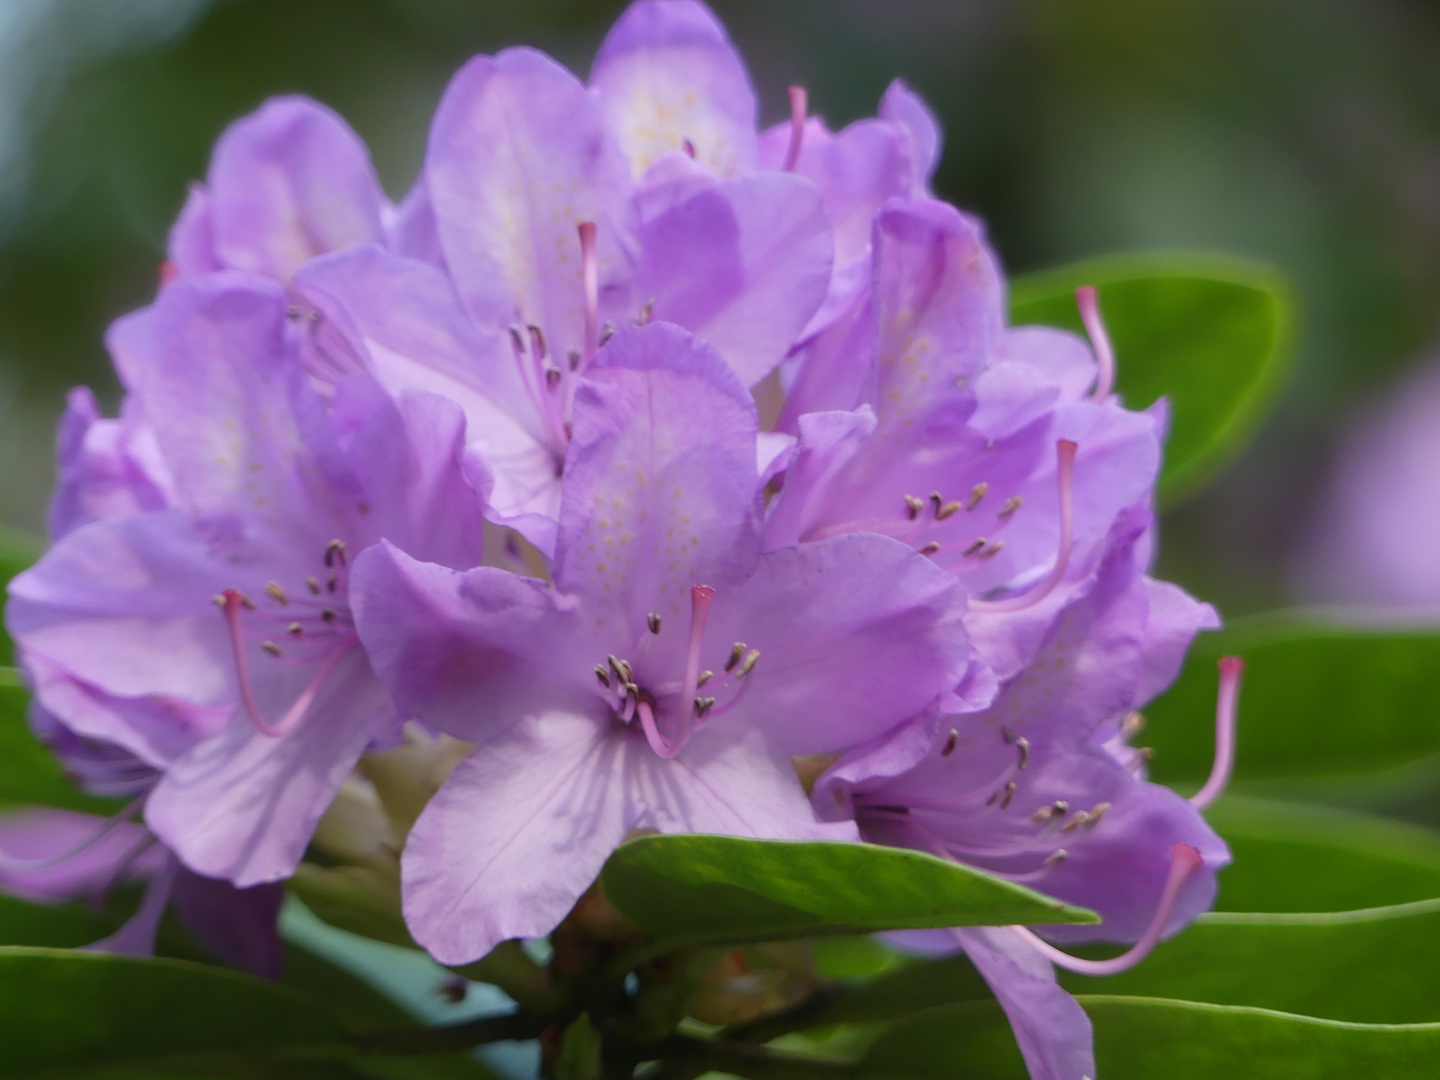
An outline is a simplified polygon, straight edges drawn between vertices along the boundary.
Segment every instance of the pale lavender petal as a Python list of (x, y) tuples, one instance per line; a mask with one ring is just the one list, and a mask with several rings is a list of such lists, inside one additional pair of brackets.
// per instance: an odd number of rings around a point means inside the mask
[(141, 435), (123, 420), (103, 420), (96, 401), (89, 388), (79, 387), (71, 391), (57, 431), (57, 483), (48, 512), (49, 532), (56, 539), (91, 521), (164, 508), (168, 501), (160, 483), (149, 473), (143, 452), (133, 445)]
[(0, 856), (5, 861), (44, 862), (62, 857), (103, 832), (102, 838), (52, 866), (28, 869), (0, 863), (0, 892), (40, 903), (57, 903), (95, 895), (114, 881), (131, 882), (148, 878), (158, 870), (166, 854), (158, 846), (140, 850), (149, 835), (142, 824), (131, 822), (113, 824), (95, 815), (49, 808), (29, 807), (0, 813)]
[(174, 910), (206, 951), (223, 962), (266, 979), (279, 979), (283, 970), (285, 952), (276, 926), (285, 892), (281, 884), (260, 885), (247, 889), (237, 889), (228, 882), (194, 874), (182, 868), (177, 875), (171, 898)]
[(1069, 332), (1043, 326), (1022, 326), (1006, 330), (999, 343), (998, 357), (1028, 365), (1058, 387), (1058, 403), (1067, 404), (1080, 400), (1094, 387), (1097, 371), (1096, 362), (1088, 344), (1081, 337)]
[(167, 856), (162, 866), (149, 881), (138, 909), (115, 933), (84, 948), (89, 951), (139, 957), (154, 956), (156, 938), (161, 920), (168, 905), (176, 876), (179, 868), (175, 859)]
[(398, 255), (423, 261), (444, 268), (444, 257), (440, 245), (437, 225), (425, 177), (423, 173), (397, 207), (386, 229), (388, 247)]
[(1052, 967), (1012, 931), (1005, 928), (963, 928), (952, 931), (1001, 1004), (1011, 1026), (1032, 1080), (1080, 1080), (1096, 1076), (1091, 1022), (1078, 1002), (1056, 983)]
[(548, 701), (581, 711), (598, 703), (591, 666), (599, 659), (585, 652), (579, 616), (572, 604), (542, 582), (488, 567), (460, 573), (410, 558), (386, 543), (365, 552), (354, 567), (352, 600), (360, 636), (375, 669), (405, 711), (435, 728), (472, 741), (482, 741)]
[(592, 615), (626, 627), (643, 625), (649, 611), (680, 623), (689, 618), (689, 588), (696, 584), (724, 585), (745, 580), (758, 553), (756, 407), (740, 380), (712, 348), (673, 325), (654, 324), (620, 331), (596, 359), (575, 397), (573, 442), (567, 459), (554, 573), (557, 584), (593, 604)]
[(918, 198), (928, 194), (930, 182), (940, 159), (943, 140), (938, 120), (921, 98), (900, 79), (895, 79), (882, 97), (879, 109), (879, 118), (894, 125), (902, 133), (910, 168), (911, 195)]
[(646, 223), (642, 232), (643, 256), (633, 285), (637, 299), (654, 299), (653, 318), (682, 325), (717, 348), (748, 386), (760, 381), (785, 355), (824, 298), (831, 276), (833, 241), (818, 189), (803, 178), (769, 172), (713, 185)]
[(191, 184), (186, 201), (171, 231), (168, 242), (168, 261), (179, 279), (216, 271), (222, 268), (215, 246), (213, 198), (202, 184)]
[(1059, 388), (1041, 372), (1027, 364), (1009, 361), (998, 361), (990, 364), (974, 380), (977, 405), (969, 420), (969, 426), (991, 439), (1003, 439), (1015, 434), (1031, 423), (1042, 420), (1059, 397)]
[(723, 178), (751, 172), (757, 164), (756, 99), (743, 63), (720, 22), (704, 4), (691, 0), (640, 0), (631, 4), (612, 27), (596, 56), (590, 81), (610, 126), (638, 178), (665, 154), (684, 149), (688, 142), (695, 159)]
[(217, 143), (209, 172), (216, 252), (222, 265), (285, 280), (308, 259), (327, 252), (383, 239), (381, 223), (384, 197), (364, 145), (338, 114), (306, 97), (273, 98), (254, 113), (230, 126)]
[(848, 535), (765, 554), (751, 579), (734, 592), (717, 587), (707, 640), (713, 643), (703, 665), (720, 671), (731, 641), (744, 641), (761, 655), (735, 715), (764, 726), (771, 738), (792, 755), (838, 751), (876, 737), (924, 709), (959, 683), (967, 670), (971, 655), (963, 624), (965, 597), (953, 577), (898, 542), (874, 535)]
[(1141, 678), (1135, 692), (1134, 707), (1141, 707), (1164, 691), (1178, 675), (1186, 654), (1196, 634), (1201, 631), (1218, 629), (1222, 622), (1213, 606), (1196, 600), (1178, 586), (1167, 582), (1145, 579), (1149, 608), (1142, 658)]
[(875, 397), (876, 375), (875, 365), (876, 337), (872, 302), (868, 299), (851, 307), (830, 325), (797, 348), (794, 357), (781, 366), (782, 379), (786, 382), (786, 397), (776, 424), (778, 430), (798, 431), (801, 416), (830, 411), (849, 411), (873, 401)]
[(581, 249), (577, 230), (580, 222), (595, 222), (598, 232), (597, 262), (602, 293), (627, 284), (631, 269), (634, 226), (629, 198), (629, 166), (609, 135), (598, 103), (568, 71), (541, 53), (521, 47), (470, 61), (452, 80), (436, 113), (427, 150), (426, 175), (445, 261), (472, 316), (481, 324), (534, 323), (543, 329), (553, 355), (564, 356), (571, 347), (585, 352)]
[[(170, 765), (146, 804), (146, 823), (191, 869), (206, 876), (227, 878), (241, 888), (290, 877), (302, 857), (317, 823), (372, 738), (393, 723), (395, 707), (370, 670), (362, 651), (355, 647), (331, 672), (304, 718), (288, 733), (277, 738), (260, 733), (239, 709), (224, 732), (200, 744)], [(255, 689), (262, 709), (274, 719), (298, 696), (310, 668), (295, 667), (296, 679), (267, 678)]]

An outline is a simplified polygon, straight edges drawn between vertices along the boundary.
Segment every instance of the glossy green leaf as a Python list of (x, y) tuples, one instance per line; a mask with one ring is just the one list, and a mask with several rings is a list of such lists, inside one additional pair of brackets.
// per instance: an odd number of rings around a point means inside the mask
[(1129, 408), (1142, 410), (1164, 395), (1170, 399), (1172, 419), (1159, 491), (1162, 506), (1195, 492), (1243, 446), (1263, 418), (1289, 371), (1290, 296), (1282, 281), (1269, 268), (1238, 260), (1206, 256), (1142, 254), (1100, 258), (1016, 278), (1011, 285), (1011, 314), (1014, 324), (1044, 324), (1083, 332), (1074, 296), (1077, 285), (1094, 284), (1117, 357), (1117, 388)]
[(75, 951), (0, 947), (0, 1009), (5, 1035), (0, 1053), (0, 1075), (11, 1077), (68, 1076), (118, 1070), (184, 1074), (252, 1066), (257, 1075), (280, 1061), (334, 1057), (345, 1053), (341, 1027), (322, 1007), (289, 989), (225, 970), (176, 960), (146, 960)]
[(44, 905), (0, 894), (0, 946), (10, 945), (35, 946), (66, 949), (87, 945), (111, 934), (119, 925), (117, 921), (89, 910), (81, 904)]
[(679, 835), (645, 837), (621, 846), (608, 861), (602, 875), (603, 889), (617, 908), (661, 939), (687, 944), (754, 941), (908, 928), (1023, 923), (1093, 922), (1096, 916), (980, 872), (918, 852), (853, 843), (763, 841), (721, 836)]
[(1209, 771), (1213, 750), (1217, 658), (1228, 652), (1245, 657), (1246, 669), (1240, 702), (1235, 777), (1240, 780), (1304, 776), (1334, 776), (1378, 770), (1440, 752), (1440, 633), (1338, 626), (1291, 612), (1239, 620), (1222, 630), (1198, 638), (1174, 687), (1144, 710), (1148, 722), (1140, 740), (1155, 749), (1151, 774), (1161, 781), (1201, 781)]
[(1158, 947), (1146, 961), (1130, 971), (1101, 981), (1064, 972), (1061, 982), (1075, 994), (1102, 989), (1108, 994), (1138, 995), (1252, 1006), (1338, 1020), (1379, 1023), (1440, 1022), (1440, 899), (1436, 900), (1354, 912), (1269, 914), (1215, 913), (1204, 915), (1180, 935)]
[[(1220, 1076), (1243, 1080), (1355, 1080), (1362, 1077), (1389, 1080), (1418, 1080), (1433, 1077), (1440, 1054), (1440, 1024), (1380, 1025), (1346, 1023), (1247, 1007), (1117, 996), (1087, 996), (1079, 999), (1095, 1026), (1097, 1075), (1105, 1080), (1214, 1080)], [(876, 1039), (860, 1062), (859, 1075), (902, 1077), (924, 1080), (962, 1076), (970, 1080), (1025, 1080), (1026, 1072), (1002, 1013), (994, 1003), (970, 1003), (933, 1009), (896, 1024)]]
[(1440, 834), (1422, 827), (1336, 809), (1227, 795), (1207, 811), (1207, 818), (1230, 845), (1235, 862), (1221, 872), (1217, 908), (1228, 911), (1295, 912), (1331, 912), (1392, 905), (1440, 897)]
[(0, 804), (33, 803), (103, 814), (114, 813), (123, 803), (114, 800), (94, 798), (83, 794), (65, 778), (58, 764), (48, 750), (36, 740), (27, 723), (29, 691), (20, 684), (18, 673), (10, 668), (0, 668)]

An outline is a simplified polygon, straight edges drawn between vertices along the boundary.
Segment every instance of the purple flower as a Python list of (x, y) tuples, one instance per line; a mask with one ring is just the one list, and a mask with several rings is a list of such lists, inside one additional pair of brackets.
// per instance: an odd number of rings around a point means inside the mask
[(1033, 1078), (1072, 1080), (1094, 1073), (1087, 1017), (1055, 982), (1051, 962), (1098, 976), (1137, 964), (1160, 938), (1176, 932), (1213, 902), (1216, 870), (1229, 863), (1228, 850), (1197, 812), (1216, 797), (1227, 776), (1238, 666), (1226, 664), (1218, 723), (1221, 747), (1213, 780), (1190, 802), (1144, 779), (1144, 757), (1126, 742), (1139, 726), (1137, 709), (1172, 681), (1195, 632), (1218, 625), (1212, 608), (1143, 575), (1148, 513), (1137, 509), (1123, 514), (1048, 628), (1044, 641), (1026, 669), (1003, 684), (989, 709), (944, 719), (924, 758), (914, 767), (896, 771), (882, 746), (841, 759), (816, 785), (816, 809), (827, 816), (853, 816), (866, 840), (923, 850), (972, 865), (1101, 913), (1099, 927), (1045, 927), (1044, 937), (1057, 941), (1102, 940), (1139, 943), (1118, 960), (1098, 962), (1071, 959), (1024, 927), (896, 934), (900, 945), (926, 952), (965, 950), (990, 984), (1009, 1016)]
[[(69, 530), (36, 566), (12, 581), (7, 618), (39, 703), (74, 734), (117, 746), (160, 774), (146, 804), (146, 824), (193, 871), (246, 886), (285, 878), (293, 871), (321, 814), (366, 747), (395, 739), (400, 719), (360, 648), (349, 605), (350, 560), (383, 535), (415, 554), (449, 565), (473, 566), (481, 551), (481, 504), (459, 473), (464, 420), (456, 406), (433, 395), (411, 393), (392, 401), (365, 375), (342, 379), (327, 407), (300, 366), (283, 287), (264, 278), (227, 272), (173, 284), (153, 306), (116, 324), (110, 344), (128, 394), (124, 422), (75, 420), (126, 438), (82, 438), (69, 458), (73, 492), (94, 491), (100, 478), (138, 465), (129, 500), (89, 501), (94, 520)], [(147, 451), (138, 458), (109, 450), (130, 437)]]
[(835, 751), (873, 738), (951, 692), (967, 671), (971, 652), (959, 621), (964, 602), (952, 578), (894, 540), (852, 535), (761, 554), (759, 538), (763, 472), (758, 468), (756, 410), (743, 384), (714, 350), (669, 324), (621, 331), (596, 358), (576, 392), (573, 437), (564, 474), (553, 583), (483, 567), (463, 574), (411, 559), (387, 544), (357, 562), (358, 625), (373, 662), (402, 707), (436, 729), (479, 744), (428, 805), (410, 834), (403, 861), (405, 909), (413, 934), (444, 963), (466, 963), (505, 939), (550, 932), (594, 879), (609, 852), (632, 830), (691, 831), (785, 838), (855, 836), (853, 824), (818, 824), (790, 761), (793, 755)]
[(205, 185), (195, 184), (171, 232), (167, 265), (161, 271), (166, 282), (225, 269), (243, 270), (287, 281), (305, 261), (321, 254), (386, 239), (386, 222), (394, 215), (375, 174), (367, 149), (346, 122), (330, 109), (304, 96), (271, 98), (254, 113), (232, 124), (216, 143)]

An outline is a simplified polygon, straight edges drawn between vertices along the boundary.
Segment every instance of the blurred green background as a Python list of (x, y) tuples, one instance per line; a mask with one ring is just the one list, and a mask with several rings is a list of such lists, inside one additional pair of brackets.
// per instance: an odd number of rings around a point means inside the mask
[[(1234, 616), (1284, 602), (1284, 562), (1306, 531), (1338, 437), (1356, 403), (1381, 393), (1436, 340), (1440, 263), (1440, 7), (1415, 0), (712, 0), (750, 64), (768, 122), (783, 115), (786, 84), (801, 81), (833, 127), (870, 112), (891, 76), (904, 75), (938, 111), (947, 133), (938, 192), (987, 219), (1006, 267), (1017, 272), (1115, 250), (1195, 248), (1250, 256), (1276, 264), (1295, 282), (1302, 307), (1296, 378), (1257, 441), (1215, 487), (1167, 516), (1161, 570)], [(367, 141), (393, 198), (407, 190), (421, 158), (428, 118), (451, 72), (469, 55), (529, 41), (583, 72), (621, 0), (5, 0), (0, 6), (0, 450), (8, 467), (0, 486), (0, 522), (39, 532), (52, 476), (50, 438), (66, 387), (87, 381), (112, 403), (116, 392), (100, 339), (109, 320), (150, 298), (168, 226), (222, 127), (273, 93), (304, 91), (339, 109)]]

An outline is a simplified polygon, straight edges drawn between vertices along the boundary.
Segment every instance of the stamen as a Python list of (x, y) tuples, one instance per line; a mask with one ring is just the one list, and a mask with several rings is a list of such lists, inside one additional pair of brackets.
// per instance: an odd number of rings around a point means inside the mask
[(697, 697), (694, 701), (694, 713), (697, 718), (704, 718), (716, 703), (716, 698), (712, 697)]
[(321, 619), (328, 624), (333, 624), (337, 617), (337, 613), (332, 609), (326, 608), (321, 611)]
[[(224, 614), (230, 635), (242, 705), (255, 728), (263, 734), (272, 737), (279, 737), (289, 732), (302, 720), (327, 677), (338, 663), (354, 646), (349, 642), (339, 645), (326, 656), (309, 682), (281, 719), (273, 726), (262, 717), (253, 693), (240, 620), (240, 611), (244, 604), (243, 595), (236, 589), (227, 589), (224, 593)], [(335, 613), (328, 612), (332, 619)]]
[(988, 539), (984, 537), (979, 537), (968, 546), (962, 553), (962, 557), (967, 558), (973, 556), (982, 550), (988, 543)]
[(687, 137), (682, 140), (682, 149), (685, 154), (693, 160), (696, 156), (696, 149), (694, 143), (690, 138)]
[(303, 635), (303, 626), (298, 622), (293, 622), (286, 628), (286, 633), (293, 636), (299, 636)]
[(547, 359), (548, 355), (547, 345), (543, 332), (539, 326), (534, 324), (527, 324), (526, 329), (529, 335), (533, 351), (537, 360), (542, 362)]
[(1018, 767), (1021, 771), (1025, 770), (1028, 764), (1030, 747), (1028, 739), (1024, 737), (1020, 737), (1016, 741), (1019, 756)]
[(982, 560), (987, 560), (995, 556), (1003, 549), (1006, 543), (1002, 540), (991, 543), (985, 550), (980, 553), (979, 558)]
[(581, 222), (578, 226), (582, 263), (582, 276), (584, 300), (584, 340), (582, 344), (583, 362), (587, 365), (597, 346), (598, 304), (598, 269), (596, 251), (596, 224), (592, 222)]
[(601, 686), (608, 690), (610, 687), (609, 675), (607, 669), (602, 665), (596, 665), (593, 669)]
[(632, 325), (639, 326), (643, 326), (647, 325), (652, 321), (655, 302), (654, 296), (648, 298), (642, 306), (640, 313), (632, 320)]
[(1195, 848), (1183, 843), (1175, 843), (1172, 848), (1171, 866), (1156, 910), (1149, 925), (1137, 943), (1118, 957), (1101, 961), (1089, 960), (1073, 957), (1052, 946), (1023, 926), (1010, 927), (1046, 959), (1060, 967), (1078, 973), (1097, 976), (1113, 975), (1131, 969), (1146, 958), (1158, 942), (1173, 912), (1183, 887), (1190, 876), (1202, 863), (1202, 856)]
[(281, 649), (272, 641), (265, 640), (261, 644), (261, 648), (270, 655), (277, 658), (283, 655)]
[(996, 516), (1003, 521), (1011, 516), (1019, 509), (1022, 504), (1022, 498), (1019, 496), (1012, 496), (1006, 502), (1001, 510)]
[(342, 567), (346, 566), (346, 545), (342, 540), (334, 539), (327, 546), (324, 561), (327, 568)]
[(979, 504), (988, 492), (988, 482), (978, 482), (972, 489), (965, 505), (966, 511), (973, 511)]
[[(1060, 524), (1060, 539), (1054, 567), (1044, 580), (1019, 596), (997, 601), (971, 601), (973, 610), (994, 613), (1008, 613), (1024, 610), (1043, 600), (1061, 582), (1068, 567), (1073, 539), (1073, 475), (1077, 444), (1069, 439), (1059, 439), (1057, 443), (1057, 482)], [(999, 551), (999, 545), (994, 545), (984, 557), (989, 557)]]
[(906, 494), (904, 498), (906, 509), (907, 518), (912, 521), (916, 520), (924, 505), (924, 501), (915, 496)]
[(616, 334), (617, 330), (616, 326), (613, 321), (606, 321), (599, 335), (599, 345), (603, 346)]
[(326, 591), (332, 594), (336, 593), (338, 589), (338, 576), (332, 573), (328, 577), (326, 583)]
[(941, 547), (940, 542), (931, 540), (918, 549), (920, 555), (930, 556), (939, 552)]
[(947, 757), (951, 755), (956, 748), (958, 741), (958, 730), (953, 728), (950, 731), (944, 747), (941, 753), (941, 757)]
[(945, 520), (961, 510), (962, 504), (957, 501), (950, 501), (936, 511), (936, 518), (939, 522)]
[(1145, 722), (1143, 714), (1138, 711), (1132, 711), (1123, 718), (1120, 727), (1120, 735), (1126, 740), (1143, 729)]
[(697, 688), (703, 688), (710, 679), (714, 677), (714, 672), (707, 669), (699, 674), (697, 681)]
[(715, 593), (714, 588), (704, 585), (696, 585), (691, 587), (691, 619), (684, 670), (681, 702), (695, 703), (696, 708), (692, 710), (680, 709), (681, 717), (677, 725), (677, 741), (683, 744), (689, 737), (691, 715), (698, 714), (698, 703), (696, 699), (699, 682), (700, 662), (705, 630)]
[(726, 673), (732, 672), (743, 657), (747, 649), (746, 643), (742, 642), (737, 642), (733, 644), (730, 654), (724, 667)]
[(647, 625), (651, 634), (658, 635), (661, 630), (662, 621), (659, 613), (652, 612), (647, 615)]
[(1103, 401), (1108, 398), (1113, 388), (1115, 373), (1115, 359), (1112, 345), (1098, 307), (1098, 293), (1094, 286), (1080, 286), (1075, 293), (1083, 324), (1096, 355), (1098, 372), (1092, 400)]
[(684, 740), (680, 739), (669, 741), (659, 732), (650, 703), (646, 701), (637, 701), (635, 708), (647, 740), (656, 754), (663, 759), (670, 759), (676, 756), (684, 744)]
[(1244, 669), (1244, 659), (1234, 656), (1224, 656), (1219, 661), (1219, 688), (1217, 696), (1215, 755), (1210, 775), (1202, 789), (1189, 800), (1192, 806), (1200, 810), (1207, 809), (1226, 788), (1233, 767), (1235, 730), (1238, 696)]
[(274, 581), (269, 581), (265, 587), (265, 592), (277, 602), (283, 605), (289, 604), (288, 597), (281, 585)]
[(808, 95), (806, 89), (800, 86), (791, 86), (788, 91), (791, 113), (791, 134), (783, 168), (784, 172), (794, 172), (802, 147), (806, 119), (808, 111)]
[(562, 373), (559, 368), (552, 367), (545, 367), (545, 378), (547, 390), (552, 392), (556, 390), (560, 387), (562, 379)]
[(1042, 865), (1042, 869), (1048, 870), (1068, 859), (1068, 852), (1064, 849), (1057, 849), (1043, 860)]
[(938, 516), (944, 504), (944, 500), (939, 490), (931, 491), (929, 498), (934, 514)]
[(746, 676), (753, 670), (761, 654), (759, 649), (752, 649), (747, 653), (735, 674), (737, 680)]
[(868, 811), (901, 815), (908, 815), (910, 811), (909, 807), (903, 805), (883, 804), (875, 804), (864, 807)]
[(321, 589), (318, 580), (312, 576), (308, 576), (305, 580), (308, 590), (314, 595), (320, 595)]
[(571, 372), (576, 372), (579, 368), (581, 360), (581, 354), (579, 350), (571, 347), (567, 352), (568, 365)]

